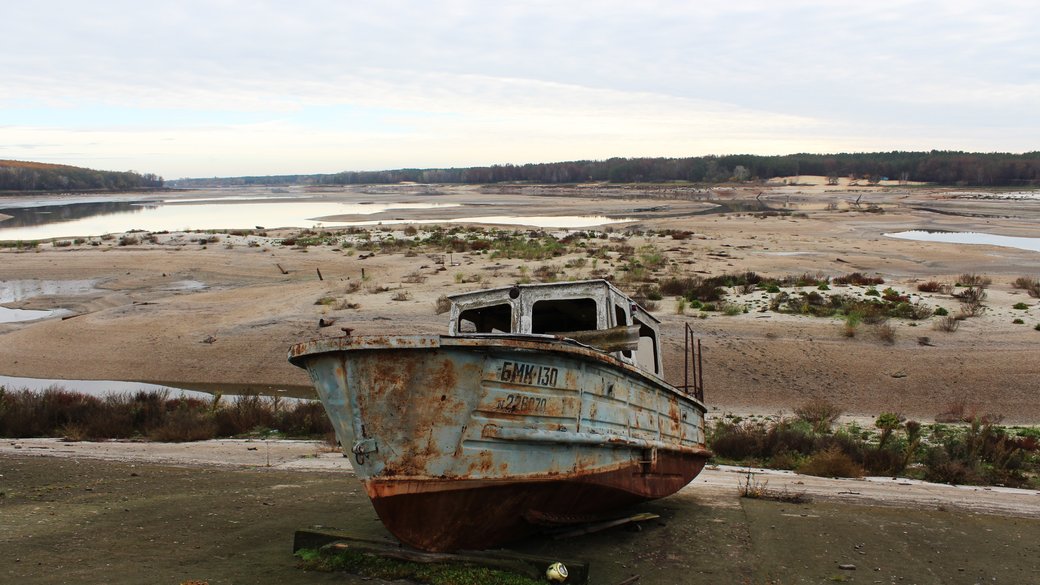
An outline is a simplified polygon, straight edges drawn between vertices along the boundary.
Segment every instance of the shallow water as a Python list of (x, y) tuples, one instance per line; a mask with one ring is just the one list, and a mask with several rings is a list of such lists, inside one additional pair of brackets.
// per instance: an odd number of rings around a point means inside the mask
[(0, 306), (0, 323), (11, 323), (29, 321), (57, 316), (65, 312), (61, 310), (39, 310), (13, 309)]
[(0, 222), (0, 240), (15, 241), (96, 236), (133, 230), (160, 231), (236, 229), (253, 229), (259, 226), (271, 228), (346, 225), (342, 222), (323, 221), (317, 218), (338, 215), (368, 215), (400, 209), (426, 209), (460, 207), (457, 203), (352, 203), (301, 201), (291, 198), (250, 202), (226, 197), (213, 199), (119, 202), (80, 202), (57, 205), (0, 209), (0, 214), (10, 215), (11, 219)]
[[(0, 304), (20, 301), (35, 297), (49, 295), (73, 296), (87, 294), (96, 290), (96, 280), (9, 280), (0, 282)], [(8, 323), (28, 321), (67, 314), (69, 312), (62, 309), (40, 310), (14, 309), (0, 306), (0, 323)]]
[(205, 399), (213, 399), (212, 395), (207, 393), (138, 382), (103, 380), (77, 380), (45, 379), (9, 376), (0, 375), (0, 385), (11, 390), (17, 390), (26, 389), (34, 391), (42, 391), (52, 388), (62, 388), (66, 390), (101, 397), (114, 394), (133, 393), (140, 391), (158, 392), (163, 390), (168, 391), (171, 397), (187, 397)]
[(1014, 248), (1031, 251), (1040, 252), (1040, 238), (1004, 236), (978, 232), (953, 232), (918, 230), (910, 230), (906, 231), (882, 234), (888, 237), (911, 240), (959, 244), (990, 245)]
[(983, 199), (996, 199), (1019, 200), (1040, 200), (1040, 191), (1034, 190), (1032, 191), (1013, 191), (1003, 192), (999, 191), (989, 192), (956, 192), (955, 195), (959, 197)]
[[(101, 397), (142, 391), (149, 392), (167, 392), (171, 398), (195, 398), (203, 400), (214, 400), (215, 393), (141, 382), (113, 380), (46, 379), (0, 375), (0, 386), (10, 390), (19, 390), (26, 389), (36, 392), (41, 392), (51, 388), (60, 388), (68, 391)], [(297, 401), (302, 399), (288, 394), (284, 391), (258, 392), (261, 396), (275, 397), (283, 401)], [(227, 393), (222, 395), (222, 400), (234, 401), (242, 396), (242, 394)]]
[(479, 217), (461, 217), (448, 220), (443, 219), (431, 220), (422, 219), (412, 220), (397, 219), (391, 220), (351, 222), (336, 225), (365, 226), (401, 224), (469, 223), (534, 226), (540, 228), (564, 228), (579, 229), (635, 220), (631, 218), (622, 218), (616, 219), (603, 216), (481, 216)]
[[(0, 241), (26, 241), (57, 238), (92, 237), (132, 230), (160, 231), (207, 230), (239, 230), (282, 227), (301, 228), (390, 224), (459, 223), (488, 223), (508, 225), (528, 225), (543, 228), (584, 228), (627, 221), (600, 216), (471, 216), (473, 209), (488, 207), (436, 202), (373, 202), (371, 194), (365, 194), (366, 201), (340, 202), (303, 200), (298, 195), (239, 195), (212, 197), (102, 201), (95, 200), (64, 202), (48, 200), (39, 205), (22, 205), (0, 208), (0, 213), (12, 217), (0, 222)], [(331, 216), (371, 215), (402, 210), (447, 209), (456, 208), (460, 217), (446, 217), (434, 220), (420, 217), (414, 220), (392, 219), (342, 222), (323, 219)]]

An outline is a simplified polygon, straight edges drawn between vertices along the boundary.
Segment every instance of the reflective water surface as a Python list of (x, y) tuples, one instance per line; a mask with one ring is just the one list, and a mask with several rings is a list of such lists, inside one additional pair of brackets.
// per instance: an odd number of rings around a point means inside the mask
[[(96, 199), (63, 201), (44, 200), (5, 207), (0, 199), (0, 217), (10, 216), (0, 222), (0, 241), (24, 241), (58, 238), (92, 237), (129, 231), (240, 230), (259, 228), (303, 228), (392, 224), (461, 223), (487, 223), (505, 225), (524, 225), (542, 228), (585, 228), (631, 220), (610, 218), (601, 215), (587, 216), (507, 215), (473, 216), (474, 209), (488, 209), (487, 205), (432, 202), (317, 201), (297, 195), (245, 195), (187, 198), (143, 198), (136, 200), (105, 201)], [(331, 221), (323, 218), (338, 216), (368, 216), (400, 210), (426, 210), (440, 210), (436, 219), (419, 216), (414, 219), (386, 218), (379, 220)], [(445, 214), (443, 210), (452, 208), (458, 217)], [(373, 197), (364, 193), (366, 199)]]
[(440, 219), (436, 220), (417, 219), (413, 220), (396, 219), (392, 220), (352, 222), (340, 224), (327, 224), (331, 225), (370, 226), (377, 225), (412, 224), (455, 223), (482, 223), (487, 224), (532, 226), (540, 228), (571, 228), (578, 229), (629, 221), (634, 221), (630, 218), (611, 218), (604, 216), (481, 216), (453, 218), (449, 220)]
[(1004, 236), (979, 232), (953, 232), (918, 230), (910, 230), (906, 231), (883, 234), (888, 237), (911, 240), (934, 242), (962, 244), (981, 244), (1008, 247), (1040, 252), (1040, 238)]
[(100, 397), (113, 394), (132, 393), (140, 391), (149, 391), (153, 392), (167, 390), (171, 397), (189, 397), (209, 400), (214, 396), (207, 393), (138, 382), (134, 382), (103, 380), (73, 380), (45, 379), (9, 376), (0, 375), (0, 385), (10, 390), (19, 390), (26, 389), (34, 391), (42, 391), (52, 388), (61, 388), (66, 390)]
[(134, 230), (157, 231), (239, 229), (287, 227), (313, 227), (318, 224), (329, 225), (347, 225), (340, 222), (324, 222), (317, 218), (338, 215), (369, 215), (399, 209), (426, 209), (460, 207), (451, 203), (359, 203), (300, 201), (293, 198), (245, 202), (239, 198), (225, 197), (211, 199), (92, 202), (79, 202), (31, 207), (0, 208), (0, 213), (11, 218), (0, 222), (0, 240), (12, 241), (97, 236)]
[[(0, 282), (0, 305), (24, 300), (40, 296), (52, 295), (71, 296), (87, 294), (95, 290), (96, 280), (8, 280)], [(0, 323), (7, 323), (27, 321), (60, 315), (68, 312), (61, 309), (49, 310), (38, 310), (14, 309), (0, 306)]]
[[(54, 388), (100, 397), (140, 392), (167, 392), (170, 398), (188, 397), (209, 401), (214, 399), (215, 393), (141, 382), (113, 380), (46, 379), (0, 375), (0, 386), (10, 390), (27, 390), (39, 392)], [(269, 397), (276, 397), (280, 400), (291, 402), (316, 398), (312, 396), (305, 398), (292, 395), (285, 390), (263, 391), (258, 392), (246, 391), (229, 386), (232, 391), (222, 395), (222, 399), (229, 402), (236, 400), (245, 395), (257, 394)], [(237, 390), (243, 394), (233, 393)]]

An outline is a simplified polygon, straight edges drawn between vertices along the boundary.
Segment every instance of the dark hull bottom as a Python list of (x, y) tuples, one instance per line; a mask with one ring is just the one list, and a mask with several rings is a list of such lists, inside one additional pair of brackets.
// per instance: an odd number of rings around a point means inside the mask
[(583, 521), (610, 511), (673, 494), (691, 481), (703, 468), (707, 457), (693, 454), (662, 454), (647, 474), (641, 465), (595, 474), (575, 474), (554, 479), (508, 481), (431, 479), (427, 480), (372, 479), (366, 482), (366, 487), (378, 515), (389, 531), (403, 543), (419, 549), (436, 552), (486, 549), (530, 535), (538, 529), (537, 521)]

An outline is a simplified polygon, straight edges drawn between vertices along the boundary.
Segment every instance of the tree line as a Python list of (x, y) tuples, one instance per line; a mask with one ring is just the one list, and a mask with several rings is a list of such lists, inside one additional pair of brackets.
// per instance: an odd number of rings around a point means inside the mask
[(681, 181), (715, 183), (730, 181), (762, 180), (803, 175), (818, 175), (832, 178), (849, 177), (870, 182), (885, 179), (932, 183), (942, 185), (987, 186), (1024, 186), (1040, 184), (1040, 152), (1019, 154), (1001, 153), (975, 153), (948, 151), (913, 152), (894, 151), (873, 153), (801, 154), (771, 156), (753, 155), (735, 155), (674, 158), (615, 158), (599, 161), (580, 161), (440, 169), (403, 169), (380, 171), (355, 171), (316, 176), (314, 182), (322, 184), (358, 184), (412, 182), (429, 183), (462, 183), (479, 184), (505, 182), (557, 183), (602, 182), (625, 183)]
[(414, 183), (480, 184), (511, 183), (559, 184), (592, 182), (628, 183), (684, 181), (698, 183), (738, 182), (810, 175), (826, 176), (835, 183), (841, 178), (848, 177), (869, 183), (887, 179), (929, 183), (953, 186), (1003, 186), (1022, 187), (1040, 184), (1040, 152), (1018, 153), (978, 153), (934, 150), (926, 152), (907, 152), (901, 151), (866, 153), (763, 155), (734, 155), (675, 158), (614, 158), (610, 159), (450, 168), (408, 168), (372, 171), (349, 171), (331, 174), (260, 176), (202, 179), (184, 179), (168, 182), (173, 187), (203, 187), (249, 185), (344, 185)]
[(163, 178), (151, 173), (140, 174), (134, 171), (103, 171), (73, 166), (21, 161), (0, 160), (0, 191), (120, 191), (161, 188), (164, 184)]
[[(1026, 187), (1040, 184), (1040, 151), (1024, 153), (979, 153), (934, 150), (925, 152), (898, 151), (867, 153), (708, 156), (677, 158), (625, 158), (451, 168), (410, 168), (374, 171), (349, 171), (331, 174), (258, 176), (175, 180), (164, 185), (183, 188), (248, 185), (331, 185), (394, 184), (402, 182), (464, 184), (522, 183), (559, 184), (591, 182), (627, 183), (684, 181), (698, 183), (738, 182), (810, 175), (826, 176), (834, 182), (843, 177), (872, 182), (889, 179), (953, 186)], [(100, 171), (70, 166), (0, 160), (0, 190), (41, 191), (129, 190), (164, 187), (163, 178), (150, 173)]]

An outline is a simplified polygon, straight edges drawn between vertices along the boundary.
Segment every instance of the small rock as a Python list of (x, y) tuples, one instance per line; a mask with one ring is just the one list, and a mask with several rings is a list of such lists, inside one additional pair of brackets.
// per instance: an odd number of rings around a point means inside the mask
[(848, 571), (856, 570), (856, 566), (853, 564), (839, 564), (837, 569), (844, 570), (850, 570)]

